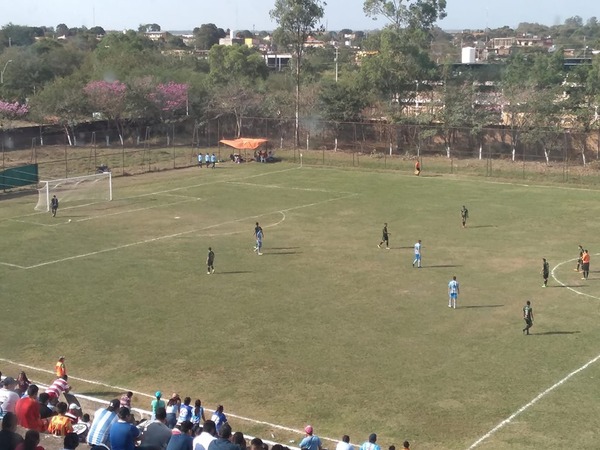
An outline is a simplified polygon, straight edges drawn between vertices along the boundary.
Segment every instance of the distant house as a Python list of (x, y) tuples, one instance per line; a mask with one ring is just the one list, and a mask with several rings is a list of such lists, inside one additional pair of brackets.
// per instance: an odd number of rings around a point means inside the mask
[(157, 41), (166, 39), (167, 37), (167, 32), (159, 31), (148, 31), (144, 33), (144, 36), (153, 41)]

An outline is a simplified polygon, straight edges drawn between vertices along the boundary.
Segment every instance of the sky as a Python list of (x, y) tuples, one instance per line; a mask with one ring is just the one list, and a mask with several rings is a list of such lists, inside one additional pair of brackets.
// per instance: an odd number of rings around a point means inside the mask
[[(247, 30), (272, 30), (277, 25), (269, 19), (269, 12), (273, 7), (275, 0), (46, 0), (0, 0), (0, 4), (5, 3), (0, 16), (0, 26), (9, 23), (31, 26), (55, 26), (64, 22), (68, 27), (101, 26), (107, 30), (137, 29), (142, 23), (158, 23), (165, 31), (190, 30), (205, 23), (213, 23), (222, 29)], [(536, 22), (548, 25), (561, 24), (567, 18), (578, 15), (586, 21), (589, 17), (600, 14), (600, 8), (595, 0), (547, 0), (540, 2), (533, 0), (447, 0), (447, 18), (438, 24), (446, 30), (497, 28), (507, 25), (513, 28), (522, 22)], [(346, 28), (353, 30), (367, 30), (381, 28), (388, 22), (383, 18), (374, 21), (363, 14), (363, 0), (325, 0), (326, 5), (323, 26), (334, 31)]]

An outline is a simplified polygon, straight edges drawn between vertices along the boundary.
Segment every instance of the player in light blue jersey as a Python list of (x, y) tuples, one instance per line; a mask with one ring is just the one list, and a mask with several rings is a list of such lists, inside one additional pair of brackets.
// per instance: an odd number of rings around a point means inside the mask
[(254, 233), (254, 235), (256, 239), (256, 244), (254, 248), (254, 250), (258, 255), (262, 255), (262, 242), (264, 235), (264, 233), (258, 222), (256, 222)]
[(456, 309), (456, 304), (459, 293), (459, 284), (456, 279), (456, 276), (453, 276), (452, 280), (448, 283), (448, 290), (449, 300), (448, 307), (450, 307)]
[(421, 240), (418, 240), (416, 244), (415, 242), (414, 249), (415, 258), (412, 264), (414, 268), (416, 263), (418, 268), (421, 268)]
[(210, 157), (209, 153), (206, 153), (204, 159), (206, 167), (208, 168), (210, 163)]

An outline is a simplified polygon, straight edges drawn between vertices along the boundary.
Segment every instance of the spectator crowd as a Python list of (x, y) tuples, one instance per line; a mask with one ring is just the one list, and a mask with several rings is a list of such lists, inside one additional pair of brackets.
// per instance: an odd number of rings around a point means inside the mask
[[(20, 372), (16, 379), (10, 376), (3, 378), (0, 371), (0, 415), (3, 427), (0, 433), (0, 450), (45, 450), (40, 444), (40, 432), (61, 437), (64, 450), (75, 450), (80, 443), (85, 443), (92, 450), (174, 450), (291, 450), (280, 444), (270, 446), (259, 438), (252, 438), (249, 443), (241, 431), (233, 432), (224, 411), (224, 406), (219, 404), (208, 420), (200, 398), (192, 402), (191, 396), (182, 398), (175, 392), (165, 402), (161, 391), (157, 391), (150, 405), (151, 415), (149, 419), (135, 420), (131, 403), (134, 393), (126, 392), (118, 399), (114, 399), (106, 406), (95, 411), (92, 416), (84, 413), (76, 398), (70, 394), (65, 358), (61, 356), (55, 366), (55, 380), (42, 393), (36, 384), (31, 383), (24, 372)], [(312, 426), (306, 425), (304, 438), (299, 441), (298, 446), (301, 450), (324, 450), (321, 439), (315, 434)], [(377, 435), (373, 432), (358, 450), (382, 450), (377, 441)], [(355, 450), (348, 435), (344, 435), (334, 450)], [(23, 437), (18, 431), (18, 426), (26, 430)], [(403, 443), (403, 450), (409, 449), (409, 441)], [(397, 450), (392, 444), (387, 450)], [(61, 402), (61, 397), (71, 400)]]

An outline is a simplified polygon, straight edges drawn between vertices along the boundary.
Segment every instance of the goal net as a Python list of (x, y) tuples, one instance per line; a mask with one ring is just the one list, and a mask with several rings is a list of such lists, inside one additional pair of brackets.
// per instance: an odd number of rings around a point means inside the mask
[(55, 194), (61, 205), (72, 202), (93, 201), (108, 201), (112, 200), (112, 179), (110, 171), (98, 174), (45, 181), (40, 181), (41, 187), (38, 191), (38, 201), (35, 210), (42, 211), (49, 211), (52, 198)]

